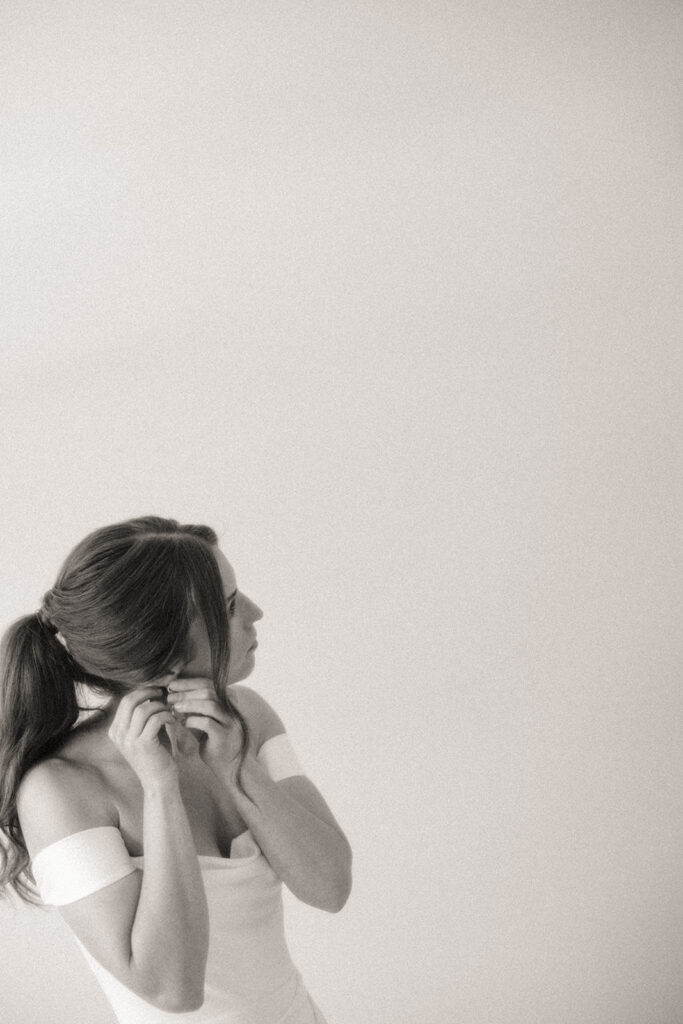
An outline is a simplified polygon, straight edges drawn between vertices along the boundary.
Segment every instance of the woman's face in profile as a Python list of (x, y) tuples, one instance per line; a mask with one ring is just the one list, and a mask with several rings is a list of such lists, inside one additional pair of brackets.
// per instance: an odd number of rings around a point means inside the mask
[[(230, 636), (229, 684), (236, 683), (250, 675), (255, 665), (256, 632), (253, 624), (264, 616), (261, 609), (237, 588), (235, 573), (223, 552), (218, 547), (213, 548), (221, 576), (228, 613)], [(206, 629), (202, 620), (198, 616), (193, 623), (188, 634), (190, 660), (183, 664), (179, 673), (180, 677), (200, 676), (210, 678), (212, 674), (210, 646)]]

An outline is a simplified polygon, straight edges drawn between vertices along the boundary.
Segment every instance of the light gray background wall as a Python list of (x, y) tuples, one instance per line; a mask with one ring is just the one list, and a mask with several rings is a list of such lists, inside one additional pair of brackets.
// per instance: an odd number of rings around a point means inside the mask
[[(1, 15), (3, 100), (2, 501), (0, 620), (34, 609), (68, 551), (90, 528), (151, 512), (216, 525), (243, 587), (265, 607), (255, 684), (282, 714), (306, 765), (350, 835), (355, 849), (355, 890), (344, 913), (332, 917), (287, 900), (292, 949), (330, 1024), (675, 1024), (683, 1019), (683, 948), (680, 664), (681, 358), (681, 6), (673, 2), (292, 2), (4, 2)], [(110, 1024), (111, 1014), (57, 916), (0, 907), (3, 1024)]]

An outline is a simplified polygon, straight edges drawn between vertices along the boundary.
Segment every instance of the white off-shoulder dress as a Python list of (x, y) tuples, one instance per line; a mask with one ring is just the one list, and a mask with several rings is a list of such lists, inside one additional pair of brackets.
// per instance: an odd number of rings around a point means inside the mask
[[(205, 1001), (199, 1009), (185, 1013), (170, 1013), (156, 1008), (121, 983), (75, 939), (120, 1024), (176, 1024), (180, 1021), (190, 1024), (326, 1024), (324, 1017), (310, 996), (288, 950), (284, 933), (282, 885), (248, 829), (233, 839), (229, 857), (198, 855), (209, 908), (210, 938), (205, 981)], [(130, 857), (120, 832), (115, 826), (103, 826), (73, 834), (41, 850), (32, 861), (32, 871), (43, 903), (58, 906), (80, 899), (138, 869), (144, 870), (144, 856)], [(275, 781), (303, 772), (285, 732), (265, 742), (256, 755)]]

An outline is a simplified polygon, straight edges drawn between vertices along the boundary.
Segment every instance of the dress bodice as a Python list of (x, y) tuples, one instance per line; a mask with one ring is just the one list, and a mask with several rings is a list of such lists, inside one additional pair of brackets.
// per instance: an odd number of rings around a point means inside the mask
[[(110, 1003), (120, 1024), (177, 1024), (179, 1017), (188, 1024), (325, 1024), (291, 958), (285, 939), (281, 882), (248, 829), (232, 839), (229, 857), (198, 854), (208, 904), (210, 937), (205, 979), (205, 999), (200, 1009), (182, 1014), (166, 1012), (142, 999), (101, 965), (75, 937), (76, 943)], [(131, 856), (126, 849), (119, 829), (103, 825), (66, 836), (40, 851), (33, 859), (33, 873), (44, 901), (59, 906), (92, 893), (137, 869), (144, 872), (145, 855)], [(284, 733), (267, 740), (257, 756), (274, 781), (303, 772)]]
[[(182, 1020), (196, 1024), (281, 1024), (306, 993), (287, 947), (284, 929), (281, 883), (248, 830), (233, 839), (229, 857), (198, 855), (209, 908), (210, 941), (205, 984), (205, 1001), (201, 1008), (182, 1015)], [(179, 1017), (156, 1008), (125, 987), (93, 958), (79, 942), (84, 956), (122, 1024), (165, 1024)], [(144, 870), (144, 856), (130, 858), (137, 868)], [(299, 1017), (291, 1017), (292, 1024), (299, 1024)]]

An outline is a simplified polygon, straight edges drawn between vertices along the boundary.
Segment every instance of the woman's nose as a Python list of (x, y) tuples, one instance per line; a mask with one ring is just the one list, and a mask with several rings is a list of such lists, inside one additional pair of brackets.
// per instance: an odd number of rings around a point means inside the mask
[(257, 621), (263, 618), (263, 612), (258, 605), (249, 598), (245, 596), (246, 606), (247, 604), (246, 613), (246, 617), (253, 621)]

